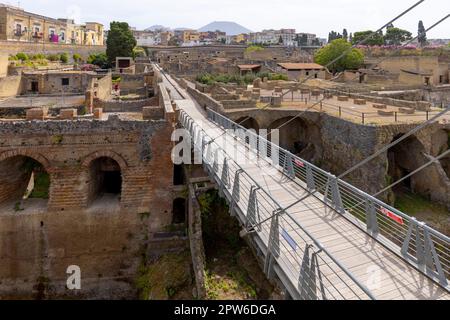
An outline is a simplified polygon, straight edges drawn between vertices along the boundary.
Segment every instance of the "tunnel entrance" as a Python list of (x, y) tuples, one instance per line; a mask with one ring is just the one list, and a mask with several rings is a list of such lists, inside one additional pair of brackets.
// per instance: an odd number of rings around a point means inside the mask
[(30, 157), (24, 156), (14, 156), (0, 162), (0, 205), (13, 206), (15, 211), (23, 211), (28, 208), (37, 207), (45, 208), (49, 199), (50, 181), (50, 176), (42, 164), (38, 161)]
[(174, 165), (173, 184), (176, 186), (184, 185), (185, 184), (185, 180), (184, 175), (183, 165)]
[(91, 162), (89, 169), (89, 173), (90, 177), (89, 182), (89, 198), (90, 202), (103, 198), (110, 198), (120, 199), (122, 188), (122, 177), (120, 165), (113, 159), (108, 157), (100, 157)]
[[(392, 182), (398, 181), (412, 172), (427, 162), (424, 154), (425, 150), (424, 147), (416, 137), (411, 136), (394, 146), (388, 150), (388, 164), (389, 162), (388, 174)], [(393, 193), (409, 192), (414, 193), (416, 185), (419, 181), (417, 182), (418, 176), (414, 175), (393, 188)], [(398, 140), (403, 134), (394, 137), (393, 141)]]
[(182, 198), (177, 198), (173, 200), (173, 207), (172, 214), (173, 212), (172, 219), (172, 224), (182, 224), (186, 223), (186, 210), (187, 206), (186, 203), (186, 199)]
[(236, 123), (241, 125), (242, 126), (247, 129), (252, 129), (256, 131), (256, 133), (258, 133), (260, 128), (258, 123), (254, 118), (248, 117), (242, 117), (235, 121)]
[(304, 120), (299, 118), (290, 117), (286, 117), (275, 121), (269, 126), (269, 133), (279, 128), (279, 145), (283, 148), (300, 157), (308, 161), (313, 162), (319, 160), (320, 154), (319, 150), (321, 145), (320, 138), (320, 133), (318, 128)]
[[(449, 154), (440, 160), (442, 167), (444, 170), (448, 178), (450, 179), (450, 154)], [(439, 154), (441, 154), (445, 152), (450, 149), (450, 130), (448, 131), (444, 131), (446, 135), (447, 139), (447, 143), (443, 145), (442, 150), (440, 150)]]

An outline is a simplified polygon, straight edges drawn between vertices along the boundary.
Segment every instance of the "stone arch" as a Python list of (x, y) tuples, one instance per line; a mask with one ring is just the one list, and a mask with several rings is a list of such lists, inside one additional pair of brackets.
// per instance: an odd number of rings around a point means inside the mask
[(11, 158), (17, 156), (22, 156), (30, 158), (38, 162), (43, 166), (46, 171), (50, 173), (51, 169), (50, 161), (45, 157), (40, 154), (30, 150), (24, 149), (23, 150), (19, 149), (17, 150), (11, 150), (0, 153), (0, 162), (9, 158)]
[(251, 117), (244, 116), (236, 120), (235, 122), (240, 125), (247, 129), (252, 129), (256, 131), (257, 132), (259, 132), (260, 128), (260, 126), (258, 122), (255, 118)]
[[(419, 140), (416, 136), (411, 136), (392, 147), (388, 151), (388, 174), (392, 181), (393, 182), (401, 179), (422, 165), (427, 162), (427, 160), (424, 155), (425, 149), (424, 145)], [(396, 187), (394, 192), (408, 191), (414, 192), (417, 181), (418, 174), (407, 179), (401, 184)], [(397, 140), (405, 134), (399, 134), (393, 138), (393, 142)]]
[(114, 160), (118, 163), (120, 167), (122, 172), (128, 167), (128, 165), (125, 159), (120, 155), (112, 151), (108, 150), (102, 150), (93, 153), (85, 157), (82, 162), (82, 166), (87, 168), (90, 166), (91, 162), (99, 158), (105, 157), (106, 158), (110, 158)]
[[(268, 128), (268, 132), (271, 133), (272, 131), (279, 128), (279, 143), (281, 147), (309, 161), (313, 162), (321, 158), (322, 148), (320, 129), (308, 120), (298, 117), (290, 116), (286, 116), (273, 121)], [(270, 133), (269, 137), (271, 137)]]
[(87, 163), (89, 164), (86, 168), (87, 174), (87, 178), (86, 182), (87, 186), (86, 190), (87, 194), (87, 204), (88, 206), (92, 204), (96, 201), (102, 201), (105, 203), (111, 204), (115, 203), (119, 204), (121, 200), (123, 189), (123, 171), (121, 165), (114, 158), (106, 156), (100, 156)]
[(47, 206), (51, 196), (50, 188), (51, 182), (51, 176), (49, 171), (50, 165), (47, 159), (41, 155), (32, 152), (21, 150), (15, 150), (8, 152), (3, 152), (0, 156), (0, 205), (6, 205), (10, 209), (17, 211), (21, 211), (29, 207), (37, 208), (38, 205), (40, 210)]

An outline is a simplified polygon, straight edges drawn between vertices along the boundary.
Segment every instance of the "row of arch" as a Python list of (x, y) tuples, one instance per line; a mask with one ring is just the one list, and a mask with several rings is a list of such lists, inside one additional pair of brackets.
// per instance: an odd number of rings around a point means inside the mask
[[(268, 140), (272, 130), (282, 126), (279, 131), (279, 145), (283, 148), (313, 163), (322, 157), (323, 152), (320, 131), (315, 125), (304, 119), (291, 117), (284, 117), (274, 121), (268, 126)], [(412, 136), (388, 150), (387, 155), (387, 174), (392, 182), (402, 179), (429, 161), (425, 154), (427, 153), (424, 146), (417, 137)], [(394, 195), (404, 192), (419, 193), (427, 197), (434, 191), (432, 183), (425, 181), (424, 177), (425, 171), (409, 178), (404, 181), (393, 190)], [(441, 150), (431, 151), (432, 155), (436, 156), (444, 152), (450, 148), (450, 130), (439, 130), (431, 137), (433, 145)], [(253, 129), (258, 133), (261, 129), (257, 120), (252, 117), (242, 117), (234, 121), (249, 129)], [(450, 154), (440, 160), (440, 164), (448, 179), (450, 179)], [(393, 138), (393, 142), (405, 134), (402, 132)]]
[[(51, 196), (52, 172), (54, 169), (50, 164), (49, 160), (41, 154), (30, 152), (26, 150), (15, 150), (4, 152), (0, 155), (0, 205), (16, 205), (24, 200), (32, 198), (49, 201)], [(105, 197), (120, 202), (122, 190), (122, 173), (127, 167), (126, 161), (119, 155), (111, 151), (94, 152), (81, 161), (81, 165), (85, 168), (88, 175), (86, 180), (87, 188), (87, 204), (89, 205), (97, 200)]]

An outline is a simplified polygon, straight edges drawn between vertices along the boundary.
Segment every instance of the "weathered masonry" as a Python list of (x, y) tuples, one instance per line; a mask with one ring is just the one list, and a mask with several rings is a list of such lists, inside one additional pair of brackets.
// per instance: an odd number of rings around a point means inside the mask
[[(174, 124), (170, 119), (141, 121), (110, 114), (109, 120), (40, 121), (0, 122), (0, 297), (10, 297), (71, 296), (120, 298), (128, 294), (127, 277), (135, 274), (139, 258), (139, 250), (143, 243), (172, 223), (172, 208), (174, 196), (173, 167), (170, 157), (172, 146), (170, 139)], [(82, 274), (82, 291), (74, 293), (66, 291), (67, 268), (70, 264), (80, 266)]]

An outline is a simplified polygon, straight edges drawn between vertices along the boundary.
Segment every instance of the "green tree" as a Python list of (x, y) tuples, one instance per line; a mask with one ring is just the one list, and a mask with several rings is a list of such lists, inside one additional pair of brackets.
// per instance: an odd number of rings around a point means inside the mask
[(279, 45), (282, 45), (283, 44), (283, 40), (282, 36), (280, 36), (278, 42)]
[(421, 46), (426, 46), (427, 44), (427, 38), (426, 31), (424, 25), (422, 21), (419, 21), (418, 30), (418, 41)]
[(344, 28), (343, 31), (342, 38), (347, 41), (348, 41), (348, 33), (347, 29)]
[(75, 63), (78, 63), (82, 61), (82, 58), (80, 54), (76, 53), (74, 54), (73, 55), (73, 59)]
[(385, 36), (385, 40), (386, 44), (396, 45), (400, 45), (404, 42), (412, 39), (412, 35), (409, 31), (394, 27), (388, 28)]
[[(315, 62), (323, 66), (327, 66), (330, 71), (334, 73), (339, 72), (346, 70), (354, 70), (360, 68), (364, 61), (364, 55), (361, 50), (352, 47), (350, 43), (343, 39), (337, 39), (317, 51), (314, 58)], [(343, 54), (345, 55), (330, 65), (329, 64)]]
[(382, 33), (378, 33), (374, 34), (367, 40), (362, 43), (359, 42), (361, 42), (370, 36), (373, 32), (374, 31), (368, 30), (367, 31), (363, 31), (357, 32), (354, 33), (352, 39), (352, 44), (356, 44), (360, 43), (362, 45), (367, 45), (371, 46), (376, 45), (383, 45), (384, 43), (384, 37)]
[(341, 34), (334, 31), (330, 31), (332, 32), (329, 32), (328, 39), (328, 43), (330, 43), (334, 40), (341, 38), (342, 38), (342, 35)]
[(106, 52), (110, 65), (114, 64), (117, 57), (133, 57), (133, 50), (137, 43), (129, 27), (128, 23), (124, 22), (115, 22), (111, 22), (106, 43), (107, 47)]

